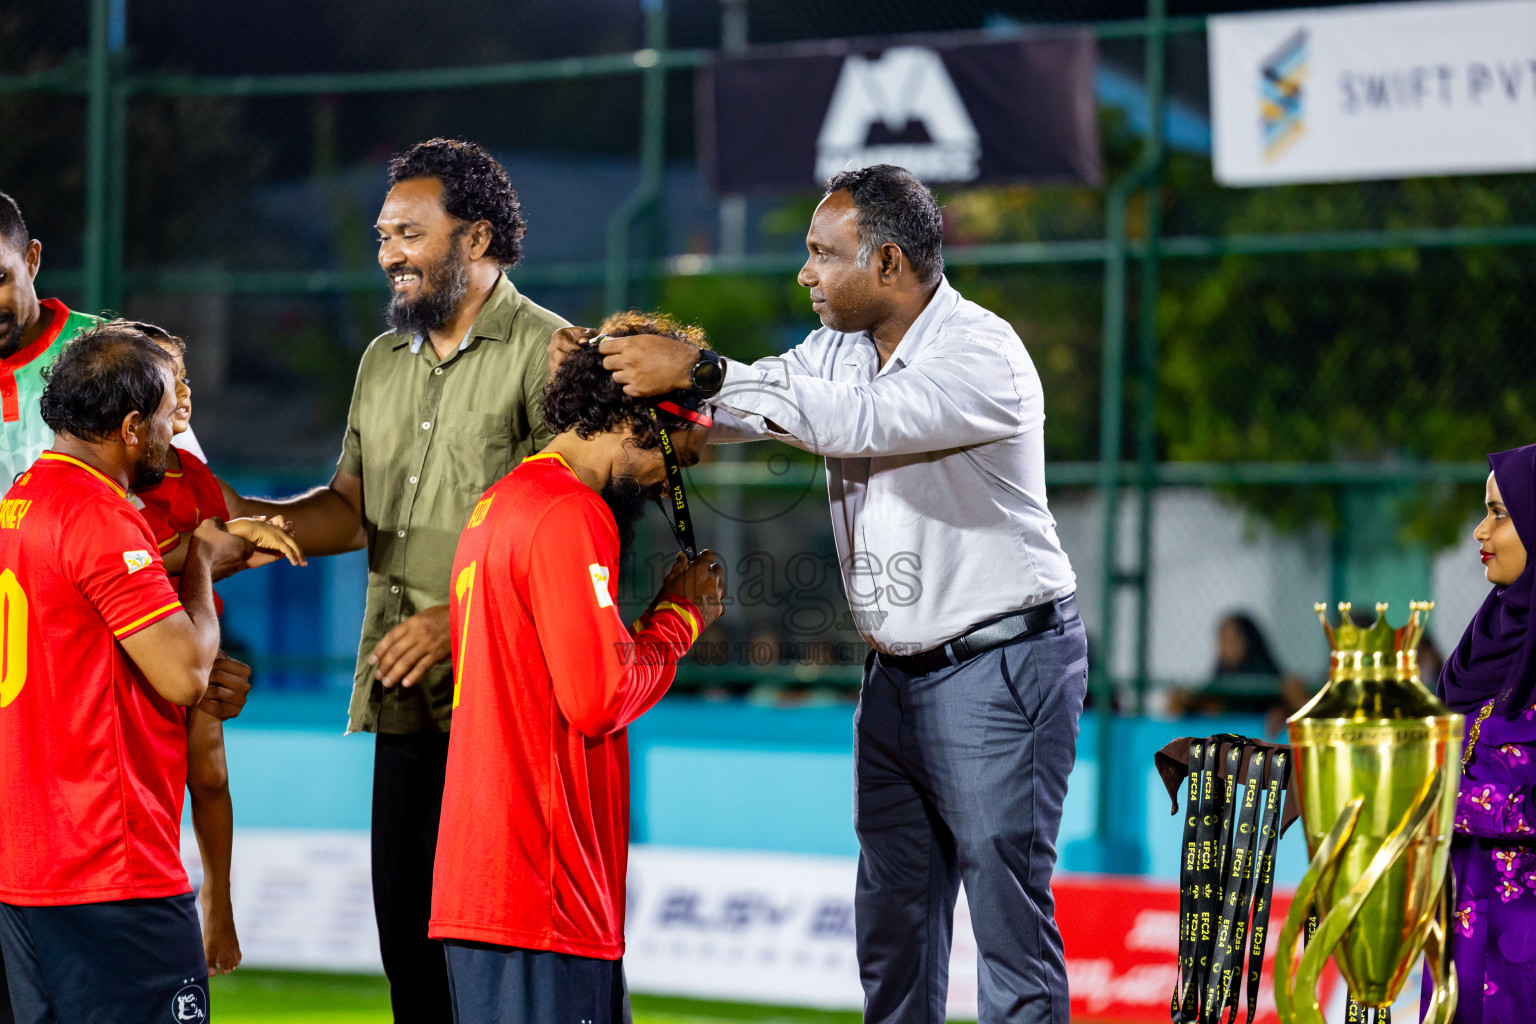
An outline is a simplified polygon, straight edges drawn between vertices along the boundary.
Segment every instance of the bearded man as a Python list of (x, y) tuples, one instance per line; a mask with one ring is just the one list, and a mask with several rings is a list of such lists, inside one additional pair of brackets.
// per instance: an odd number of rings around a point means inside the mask
[(482, 493), (552, 438), (543, 421), (542, 394), (548, 375), (545, 345), (565, 321), (520, 295), (503, 273), (518, 261), (525, 226), (517, 195), (500, 163), (474, 143), (433, 138), (391, 161), (388, 192), (377, 222), (380, 264), (390, 281), (389, 328), (363, 353), (339, 463), (330, 485), (284, 501), (242, 499), (245, 515), (283, 515), (295, 523), (295, 538), (310, 556), (368, 548), (371, 571), (348, 730), (376, 732), (372, 841), (373, 888), (382, 957), (398, 1024), (448, 1024), (452, 1016), (443, 948), (427, 934), (454, 688), (450, 662), (449, 607), (452, 563), (460, 533)]

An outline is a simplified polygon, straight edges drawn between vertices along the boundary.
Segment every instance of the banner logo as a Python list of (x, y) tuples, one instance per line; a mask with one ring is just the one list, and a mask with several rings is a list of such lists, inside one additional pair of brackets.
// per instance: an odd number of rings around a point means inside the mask
[(927, 182), (972, 181), (979, 177), (980, 137), (938, 52), (927, 47), (894, 47), (874, 59), (855, 54), (845, 58), (817, 143), (816, 176), (822, 181), (842, 171), (882, 163), (900, 165)]
[(1260, 69), (1260, 117), (1265, 161), (1273, 162), (1305, 131), (1305, 116), (1303, 84), (1309, 70), (1308, 32), (1304, 27), (1298, 30), (1265, 60)]

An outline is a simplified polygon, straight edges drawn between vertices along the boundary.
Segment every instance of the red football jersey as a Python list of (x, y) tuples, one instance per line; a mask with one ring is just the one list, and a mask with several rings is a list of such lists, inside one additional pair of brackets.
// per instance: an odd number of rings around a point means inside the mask
[[(161, 556), (177, 547), (182, 535), (193, 532), (202, 521), (211, 517), (229, 519), (229, 512), (216, 478), (206, 464), (192, 453), (177, 448), (182, 470), (167, 472), (164, 480), (154, 487), (135, 493), (143, 505), (141, 512), (149, 525)], [(222, 616), (224, 606), (221, 597), (214, 593), (215, 613)]]
[(155, 487), (136, 492), (145, 507), (140, 511), (149, 524), (161, 554), (177, 546), (182, 534), (193, 532), (202, 521), (211, 517), (229, 519), (229, 513), (217, 480), (205, 463), (192, 453), (177, 449), (182, 470), (167, 472), (164, 481)]
[(531, 457), (484, 493), (461, 536), (453, 568), (452, 639), (456, 693), (436, 861), (430, 935), (607, 959), (622, 957), (629, 814), (629, 763), (625, 727), (658, 701), (672, 681), (678, 659), (698, 636), (699, 612), (690, 602), (665, 603), (642, 620), (639, 634), (631, 636), (616, 605), (619, 541), (615, 521), (603, 500), (577, 478), (558, 454)]
[(179, 855), (180, 823), (187, 772), (186, 710), (160, 697), (140, 675), (117, 642), (181, 609), (145, 521), (118, 484), (81, 461), (46, 451), (0, 501), (0, 602), (3, 606), (3, 632), (0, 636), (0, 842), (0, 901), (17, 905), (48, 906), (179, 895), (191, 889)]

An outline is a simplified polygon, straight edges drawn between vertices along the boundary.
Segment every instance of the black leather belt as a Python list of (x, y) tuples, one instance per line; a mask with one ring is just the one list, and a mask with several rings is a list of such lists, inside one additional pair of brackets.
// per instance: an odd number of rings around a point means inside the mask
[(893, 655), (878, 651), (876, 657), (882, 666), (900, 670), (911, 675), (921, 675), (963, 663), (1005, 643), (1030, 635), (1059, 628), (1063, 623), (1060, 606), (1064, 599), (1057, 599), (985, 623), (941, 646), (912, 655)]

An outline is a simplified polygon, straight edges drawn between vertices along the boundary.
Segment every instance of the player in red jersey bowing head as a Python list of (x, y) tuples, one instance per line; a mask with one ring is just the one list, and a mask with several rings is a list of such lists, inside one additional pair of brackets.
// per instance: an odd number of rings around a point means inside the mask
[(212, 602), (211, 580), (271, 559), (210, 520), (197, 529), (178, 588), (173, 590), (131, 490), (163, 477), (176, 402), (169, 359), (141, 332), (120, 322), (90, 328), (69, 344), (49, 371), (40, 404), (42, 417), (55, 432), (53, 444), (13, 485), (0, 504), (0, 771), (0, 932), (16, 1019), (22, 1024), (197, 1020), (207, 1015), (206, 966), (193, 897), (179, 854), (181, 808), (187, 777), (187, 708), (195, 705), (223, 719), (234, 712), (224, 688), (208, 683), (220, 639)]
[[(669, 481), (668, 458), (692, 466), (702, 450), (709, 420), (688, 395), (630, 399), (604, 368), (595, 344), (572, 353), (546, 388), (544, 418), (555, 440), (485, 492), (461, 536), (453, 567), (452, 654), (456, 691), (436, 863), (430, 936), (445, 941), (455, 1018), (461, 1024), (544, 1024), (555, 1020), (613, 1024), (623, 1019), (622, 955), (629, 812), (627, 726), (656, 703), (672, 682), (677, 660), (722, 611), (723, 569), (712, 551), (678, 559), (632, 634), (616, 605), (619, 563), (647, 499), (659, 498)], [(660, 317), (628, 313), (609, 318), (607, 333), (663, 333), (702, 346), (702, 333)]]

